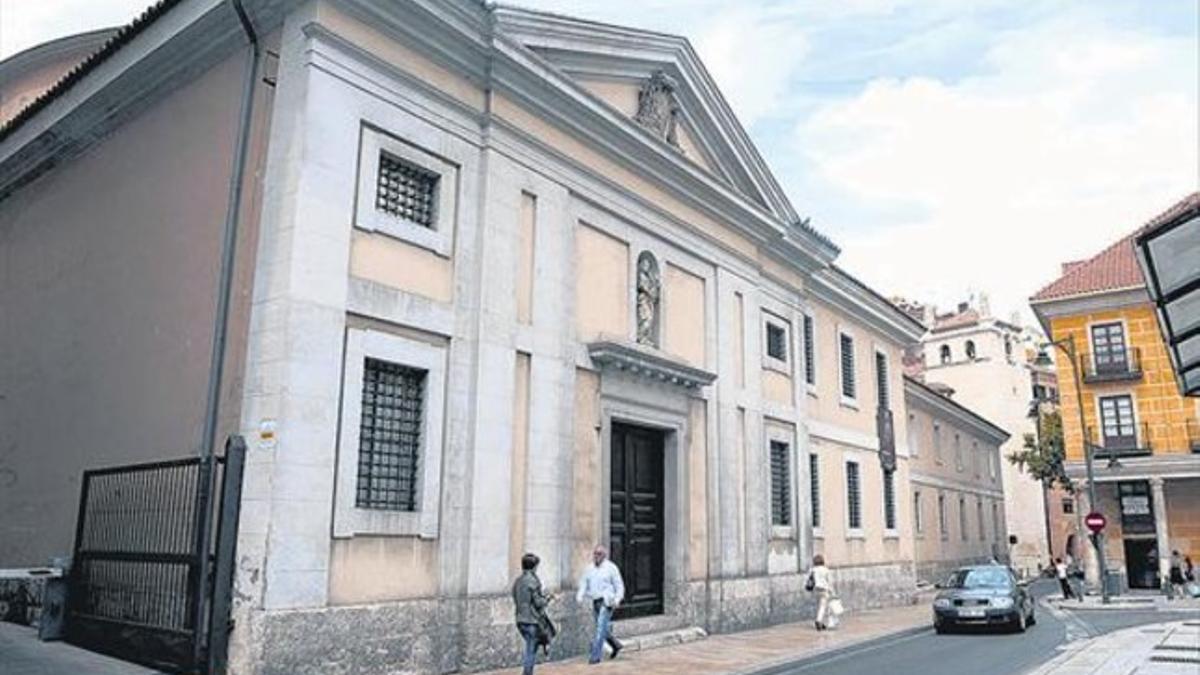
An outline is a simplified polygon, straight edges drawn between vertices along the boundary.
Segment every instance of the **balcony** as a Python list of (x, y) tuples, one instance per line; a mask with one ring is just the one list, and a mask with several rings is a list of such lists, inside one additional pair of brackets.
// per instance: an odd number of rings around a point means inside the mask
[(1149, 426), (1143, 423), (1137, 427), (1137, 435), (1097, 435), (1096, 430), (1091, 427), (1087, 428), (1087, 437), (1095, 458), (1102, 459), (1116, 459), (1132, 457), (1148, 456), (1153, 454), (1153, 446), (1150, 436)]
[(1143, 377), (1140, 348), (1135, 347), (1103, 354), (1098, 356), (1092, 353), (1082, 353), (1079, 357), (1079, 365), (1084, 383), (1092, 384), (1110, 382), (1123, 382), (1139, 380)]

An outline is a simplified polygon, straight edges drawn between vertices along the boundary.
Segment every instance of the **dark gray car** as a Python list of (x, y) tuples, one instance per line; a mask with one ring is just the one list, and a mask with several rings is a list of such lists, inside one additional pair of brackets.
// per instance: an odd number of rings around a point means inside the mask
[(935, 630), (940, 634), (959, 626), (1007, 626), (1022, 632), (1036, 621), (1033, 596), (1028, 592), (1027, 584), (1020, 582), (1010, 568), (1000, 565), (982, 565), (960, 568), (938, 586), (941, 590), (933, 602), (933, 617)]

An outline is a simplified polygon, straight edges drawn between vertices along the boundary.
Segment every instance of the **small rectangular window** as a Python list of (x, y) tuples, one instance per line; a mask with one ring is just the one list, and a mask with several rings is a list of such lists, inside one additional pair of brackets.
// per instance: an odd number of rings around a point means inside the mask
[(812, 514), (812, 527), (816, 529), (821, 527), (821, 516), (822, 518), (820, 491), (820, 479), (819, 456), (815, 453), (809, 453), (810, 475), (810, 498)]
[(884, 508), (884, 515), (885, 529), (890, 530), (896, 530), (896, 509), (895, 496), (894, 475), (894, 471), (884, 471), (883, 476)]
[(939, 534), (944, 538), (948, 536), (947, 521), (945, 506), (945, 499), (944, 495), (939, 495), (937, 500), (938, 514)]
[(814, 342), (814, 325), (812, 316), (803, 315), (804, 364), (806, 384), (815, 386), (816, 382)]
[(877, 399), (878, 407), (884, 409), (889, 408), (890, 402), (888, 363), (886, 355), (880, 352), (876, 352), (875, 357), (876, 382), (877, 386)]
[(1132, 398), (1130, 395), (1107, 396), (1099, 399), (1102, 433), (1104, 448), (1109, 449), (1125, 449), (1137, 447)]
[(841, 372), (841, 392), (843, 397), (847, 399), (856, 399), (856, 394), (854, 338), (844, 333), (839, 333), (840, 366)]
[(859, 466), (857, 462), (846, 462), (846, 471), (848, 527), (852, 530), (862, 529), (861, 489)]
[(979, 540), (985, 540), (985, 525), (983, 505), (982, 501), (980, 498), (977, 502), (977, 516), (979, 531)]
[(943, 458), (942, 437), (940, 424), (936, 422), (933, 425), (933, 443), (935, 457), (939, 463)]
[(791, 526), (790, 464), (789, 460), (790, 448), (788, 443), (771, 440), (770, 445), (771, 494), (771, 502), (772, 524), (778, 526)]
[(908, 448), (910, 457), (917, 458), (920, 453), (919, 431), (918, 424), (915, 414), (909, 413), (907, 419), (907, 428)]
[(956, 470), (961, 472), (964, 468), (962, 447), (961, 444), (961, 438), (959, 434), (955, 433), (953, 438), (955, 461)]
[(1062, 500), (1062, 510), (1063, 514), (1074, 514), (1075, 510), (1074, 499), (1065, 496)]
[(375, 207), (380, 211), (427, 228), (434, 228), (436, 221), (437, 190), (439, 175), (381, 150), (379, 159)]
[(917, 533), (921, 533), (924, 531), (923, 522), (921, 492), (918, 490), (914, 492), (913, 500), (914, 526)]
[(367, 357), (365, 361), (363, 377), (356, 504), (358, 508), (400, 511), (415, 511), (417, 507), (417, 485), (426, 371)]
[(960, 497), (958, 504), (959, 506), (959, 520), (961, 536), (964, 541), (968, 540), (969, 536), (968, 531), (968, 520), (966, 512), (965, 499)]
[(786, 362), (788, 358), (787, 333), (785, 328), (769, 321), (766, 325), (767, 353), (769, 357), (775, 359)]

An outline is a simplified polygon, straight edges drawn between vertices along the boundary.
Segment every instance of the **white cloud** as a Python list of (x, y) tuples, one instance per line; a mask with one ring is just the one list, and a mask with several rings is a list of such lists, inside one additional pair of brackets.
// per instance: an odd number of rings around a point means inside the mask
[(716, 14), (702, 27), (695, 40), (695, 45), (700, 57), (722, 89), (722, 93), (745, 127), (749, 128), (758, 120), (777, 111), (784, 99), (789, 96), (792, 78), (809, 49), (804, 35), (777, 13), (750, 5), (741, 5)]
[(845, 264), (882, 290), (929, 297), (946, 304), (970, 290), (991, 292), (996, 310), (1026, 309), (1026, 298), (1055, 276), (1060, 261), (1091, 256), (1198, 185), (1196, 42), (1114, 29), (1076, 17), (1061, 17), (1000, 36), (986, 57), (986, 73), (950, 84), (927, 78), (873, 81), (856, 97), (824, 106), (799, 126), (797, 146), (827, 185), (868, 206), (875, 203), (908, 203), (904, 222), (822, 223), (843, 245)]
[(127, 23), (152, 4), (151, 0), (8, 0), (0, 0), (0, 58), (4, 58), (32, 46), (57, 38), (73, 34)]

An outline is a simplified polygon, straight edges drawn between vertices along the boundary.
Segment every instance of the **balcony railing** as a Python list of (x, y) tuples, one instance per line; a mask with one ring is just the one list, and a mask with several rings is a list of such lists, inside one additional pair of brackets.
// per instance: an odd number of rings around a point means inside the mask
[(1191, 452), (1200, 454), (1200, 421), (1193, 419), (1188, 419), (1186, 427), (1186, 432), (1188, 444)]
[(1091, 383), (1138, 380), (1142, 378), (1141, 352), (1140, 348), (1134, 347), (1098, 355), (1091, 353), (1082, 353), (1079, 357), (1081, 371), (1084, 383)]
[(1149, 426), (1143, 423), (1137, 426), (1135, 435), (1111, 435), (1097, 434), (1095, 429), (1090, 426), (1087, 430), (1087, 436), (1095, 458), (1118, 458), (1144, 456), (1153, 454), (1153, 445), (1151, 440)]

